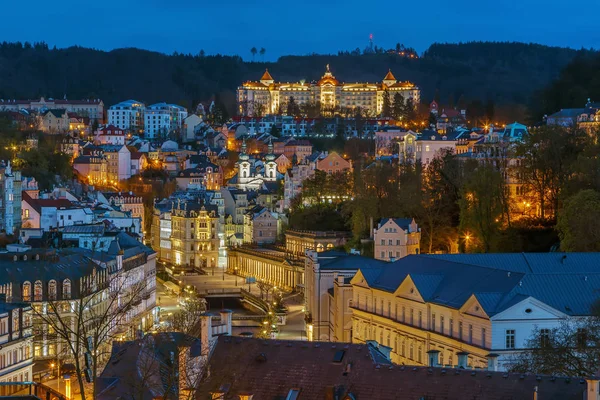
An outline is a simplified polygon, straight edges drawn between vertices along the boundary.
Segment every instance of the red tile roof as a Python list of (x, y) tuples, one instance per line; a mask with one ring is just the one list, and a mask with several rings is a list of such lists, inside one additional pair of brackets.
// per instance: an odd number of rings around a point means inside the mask
[(270, 73), (269, 74), (268, 69), (266, 69), (264, 74), (262, 76), (260, 80), (262, 81), (265, 80), (274, 80)]
[[(291, 389), (300, 389), (299, 399), (341, 399), (354, 398), (358, 400), (417, 399), (479, 399), (486, 400), (531, 399), (537, 385), (539, 398), (546, 400), (562, 400), (581, 399), (586, 388), (578, 379), (568, 382), (563, 378), (542, 377), (538, 380), (535, 375), (506, 374), (479, 370), (451, 369), (403, 366), (387, 364), (381, 361), (381, 354), (365, 345), (321, 342), (277, 341), (230, 337), (220, 337), (209, 363), (210, 374), (200, 385), (196, 399), (207, 399), (212, 392), (226, 391), (224, 400), (239, 399), (238, 394), (248, 393), (261, 400), (285, 399)], [(334, 355), (344, 352), (341, 362), (334, 362)]]
[(396, 79), (392, 72), (391, 73), (391, 69), (390, 69), (384, 78), (384, 81), (388, 80), (392, 81), (396, 81)]
[(33, 199), (27, 192), (23, 191), (22, 194), (22, 200), (26, 202), (32, 206), (38, 213), (41, 213), (41, 209), (44, 207), (53, 207), (58, 209), (62, 207), (68, 208), (72, 206), (72, 202), (68, 200), (64, 199)]

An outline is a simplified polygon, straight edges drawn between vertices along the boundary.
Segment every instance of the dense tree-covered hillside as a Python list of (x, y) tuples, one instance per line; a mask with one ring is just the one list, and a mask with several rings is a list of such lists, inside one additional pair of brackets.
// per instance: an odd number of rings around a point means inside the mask
[(600, 102), (600, 54), (596, 53), (584, 53), (579, 55), (569, 64), (562, 70), (558, 78), (547, 85), (544, 89), (537, 92), (532, 96), (531, 108), (533, 114), (536, 118), (540, 118), (545, 114), (550, 114), (563, 108), (583, 108), (589, 98), (596, 103)]
[(575, 50), (520, 43), (490, 43), (434, 44), (418, 60), (387, 53), (355, 55), (344, 53), (332, 55), (285, 56), (273, 63), (245, 62), (239, 57), (219, 56), (206, 56), (201, 51), (196, 55), (169, 55), (137, 49), (120, 49), (108, 52), (84, 48), (50, 49), (44, 44), (0, 43), (0, 98), (31, 98), (41, 96), (60, 98), (66, 95), (70, 98), (99, 97), (109, 104), (131, 98), (147, 102), (165, 101), (178, 103), (190, 107), (217, 94), (233, 112), (235, 88), (244, 80), (258, 79), (267, 66), (276, 79), (284, 81), (315, 80), (321, 76), (327, 63), (331, 64), (332, 71), (341, 81), (380, 81), (390, 67), (398, 80), (411, 80), (423, 88), (423, 101), (440, 98), (443, 103), (452, 103), (462, 98), (468, 101), (475, 99), (483, 101), (491, 100), (498, 104), (528, 104), (533, 93), (548, 84), (579, 53)]

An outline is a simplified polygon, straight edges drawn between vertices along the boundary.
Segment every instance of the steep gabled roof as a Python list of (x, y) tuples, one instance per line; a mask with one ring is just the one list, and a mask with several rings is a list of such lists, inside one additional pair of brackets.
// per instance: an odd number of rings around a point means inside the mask
[(386, 75), (383, 80), (386, 81), (396, 81), (396, 79), (392, 72), (391, 73), (391, 68)]
[(266, 69), (260, 80), (262, 81), (269, 80), (274, 81), (273, 77), (271, 75), (268, 70), (269, 69)]

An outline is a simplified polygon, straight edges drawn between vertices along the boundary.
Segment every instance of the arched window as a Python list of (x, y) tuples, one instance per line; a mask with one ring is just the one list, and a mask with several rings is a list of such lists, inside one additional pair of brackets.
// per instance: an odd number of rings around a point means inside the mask
[(324, 251), (324, 247), (323, 244), (319, 243), (318, 245), (317, 243), (317, 252), (322, 252)]
[(422, 363), (422, 347), (419, 346), (418, 349), (417, 358), (418, 358), (417, 362), (420, 363)]
[(31, 283), (27, 281), (23, 283), (22, 294), (23, 301), (31, 301)]
[(34, 301), (41, 301), (42, 299), (42, 292), (43, 294), (42, 282), (38, 280), (38, 281), (35, 282), (34, 287)]
[(65, 279), (63, 282), (63, 289), (62, 293), (63, 295), (63, 299), (70, 299), (71, 297), (71, 282), (69, 279)]
[(51, 300), (56, 300), (57, 296), (57, 284), (55, 280), (50, 280), (48, 284), (48, 298)]
[(243, 170), (245, 171), (242, 171), (242, 177), (245, 178), (247, 177), (247, 171)]

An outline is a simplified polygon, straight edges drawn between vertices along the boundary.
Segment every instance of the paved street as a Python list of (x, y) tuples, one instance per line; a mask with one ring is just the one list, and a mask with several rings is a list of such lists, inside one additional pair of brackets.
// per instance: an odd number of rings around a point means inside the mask
[[(212, 276), (212, 270), (208, 270), (209, 275), (185, 276), (181, 277), (182, 284), (195, 286), (197, 290), (201, 292), (207, 289), (223, 289), (241, 287), (255, 295), (260, 297), (261, 293), (255, 284), (247, 285), (244, 278), (224, 273), (222, 269), (215, 269)], [(289, 313), (288, 313), (286, 325), (280, 327), (280, 332), (277, 338), (289, 340), (306, 340), (306, 334), (304, 328), (303, 297), (299, 294), (284, 296), (284, 304), (288, 307)], [(255, 332), (256, 328), (247, 326), (241, 327), (234, 321), (233, 335), (243, 332)], [(161, 313), (169, 312), (167, 307), (164, 312), (161, 304)], [(161, 301), (163, 296), (160, 293)]]
[(183, 276), (179, 278), (184, 285), (194, 285), (199, 292), (208, 289), (217, 289), (241, 287), (246, 290), (250, 290), (252, 294), (260, 296), (260, 292), (256, 286), (256, 284), (249, 285), (245, 283), (245, 278), (225, 273), (224, 273), (223, 269), (214, 268), (214, 275), (212, 274), (212, 270), (208, 269), (208, 275)]

